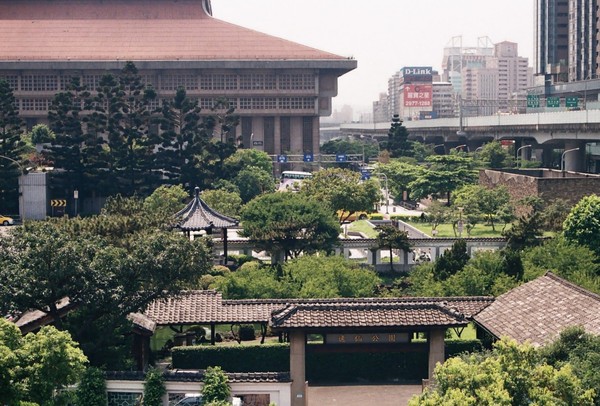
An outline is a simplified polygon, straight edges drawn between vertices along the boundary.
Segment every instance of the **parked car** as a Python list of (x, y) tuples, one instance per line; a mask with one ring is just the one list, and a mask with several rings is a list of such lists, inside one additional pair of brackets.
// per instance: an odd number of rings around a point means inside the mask
[[(202, 406), (203, 404), (202, 399), (202, 395), (197, 393), (192, 394), (186, 394), (185, 397), (175, 404), (175, 406)], [(231, 400), (231, 406), (242, 406), (242, 399), (234, 396)]]
[(14, 224), (14, 220), (10, 217), (6, 216), (0, 214), (0, 224), (4, 226), (12, 225)]

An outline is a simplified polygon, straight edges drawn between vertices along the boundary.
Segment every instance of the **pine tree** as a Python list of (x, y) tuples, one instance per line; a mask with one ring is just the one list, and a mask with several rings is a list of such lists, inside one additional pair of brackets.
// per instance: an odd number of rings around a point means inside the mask
[(24, 151), (26, 145), (22, 137), (22, 132), (21, 128), (23, 124), (18, 114), (18, 110), (13, 92), (8, 83), (0, 80), (0, 157), (0, 198), (0, 213), (14, 213), (18, 212), (19, 190), (18, 179), (21, 173), (21, 169), (19, 166), (22, 161), (21, 155)]
[(397, 113), (393, 115), (391, 127), (388, 132), (388, 138), (386, 148), (390, 153), (392, 157), (410, 156), (414, 155), (412, 142), (408, 140), (409, 133), (407, 129), (402, 125), (402, 121)]

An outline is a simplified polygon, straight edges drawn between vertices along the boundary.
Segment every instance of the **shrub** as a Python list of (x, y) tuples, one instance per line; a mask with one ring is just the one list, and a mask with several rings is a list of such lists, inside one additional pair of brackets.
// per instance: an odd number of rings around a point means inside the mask
[(107, 404), (106, 381), (103, 373), (100, 369), (92, 367), (88, 367), (84, 373), (76, 391), (77, 401), (77, 405), (96, 406), (104, 406)]
[[(203, 402), (210, 404), (215, 401), (220, 402), (224, 402), (228, 400), (231, 395), (231, 390), (228, 384), (228, 377), (220, 367), (216, 366), (207, 368), (204, 375), (202, 393)], [(216, 405), (220, 405), (218, 402)]]
[(383, 214), (370, 214), (369, 217), (369, 219), (374, 220), (383, 220), (384, 218)]
[(146, 373), (144, 385), (143, 404), (145, 406), (162, 406), (162, 398), (166, 393), (166, 389), (163, 375), (161, 371), (156, 369), (151, 369)]
[(239, 337), (240, 341), (251, 341), (256, 339), (255, 330), (253, 325), (241, 325), (239, 329)]

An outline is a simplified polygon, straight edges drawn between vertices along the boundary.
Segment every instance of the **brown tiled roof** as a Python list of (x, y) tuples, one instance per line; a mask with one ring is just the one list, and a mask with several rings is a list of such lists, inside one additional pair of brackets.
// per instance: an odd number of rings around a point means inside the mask
[(228, 23), (214, 18), (206, 13), (199, 0), (24, 0), (0, 0), (0, 61), (105, 61), (128, 60), (136, 61), (191, 60), (340, 60), (346, 58)]
[(351, 303), (331, 303), (327, 304), (317, 303), (291, 304), (272, 314), (271, 324), (272, 328), (324, 328), (403, 327), (464, 326), (469, 322), (463, 315), (440, 304), (428, 303), (398, 303), (364, 302), (358, 301)]
[[(21, 331), (24, 334), (31, 332), (43, 326), (53, 322), (52, 318), (47, 312), (43, 312), (39, 310), (31, 310), (21, 314), (14, 323)], [(68, 312), (76, 306), (76, 304), (71, 303), (67, 296), (56, 303), (60, 318), (65, 316)]]
[(206, 230), (210, 228), (227, 228), (236, 227), (239, 223), (239, 221), (219, 213), (214, 210), (205, 203), (200, 197), (199, 188), (195, 188), (195, 198), (182, 210), (174, 215), (179, 221), (176, 227), (184, 231), (193, 231)]
[[(259, 372), (231, 373), (227, 373), (229, 383), (266, 383), (291, 382), (289, 372)], [(174, 370), (167, 370), (163, 372), (164, 381), (190, 382), (202, 382), (204, 378), (204, 370), (186, 370), (176, 369)], [(146, 374), (142, 371), (105, 371), (105, 378), (108, 380), (131, 381), (143, 381)]]
[[(389, 314), (389, 323), (399, 323), (400, 318), (394, 319), (393, 313), (408, 312), (402, 322), (414, 321), (417, 325), (428, 326), (437, 321), (442, 324), (448, 322), (448, 317), (455, 319), (449, 323), (460, 323), (492, 302), (494, 298), (488, 297), (411, 298), (344, 298), (322, 299), (268, 299), (222, 300), (221, 294), (215, 291), (190, 291), (177, 297), (152, 303), (144, 313), (148, 317), (160, 325), (219, 323), (225, 324), (236, 323), (267, 323), (272, 320), (271, 315), (293, 306), (300, 308), (307, 305), (311, 309), (326, 308), (339, 313), (340, 309), (347, 309), (350, 313), (352, 308), (371, 309), (386, 309)], [(367, 317), (372, 317), (375, 323), (383, 314), (373, 313)], [(356, 323), (363, 323), (360, 319)]]
[(600, 335), (600, 296), (579, 287), (549, 272), (547, 274), (520, 286), (500, 296), (490, 305), (474, 316), (475, 321), (496, 337), (508, 336), (520, 342), (528, 340), (535, 345), (543, 345), (555, 339), (563, 329), (570, 326), (581, 325), (590, 333)]

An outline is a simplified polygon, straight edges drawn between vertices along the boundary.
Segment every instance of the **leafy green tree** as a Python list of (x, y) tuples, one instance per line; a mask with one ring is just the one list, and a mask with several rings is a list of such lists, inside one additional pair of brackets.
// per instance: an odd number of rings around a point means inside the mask
[(536, 246), (525, 249), (522, 253), (524, 271), (524, 279), (527, 281), (532, 280), (544, 274), (548, 271), (551, 271), (557, 275), (585, 288), (600, 294), (600, 270), (597, 263), (597, 257), (595, 253), (586, 246), (580, 245), (576, 243), (559, 236), (559, 237), (544, 241), (540, 246)]
[(330, 208), (334, 213), (338, 213), (340, 224), (353, 214), (360, 211), (372, 211), (375, 205), (381, 199), (380, 185), (376, 180), (361, 181), (361, 175), (357, 172), (346, 169), (334, 168), (319, 171), (313, 174), (313, 177), (304, 181), (301, 187), (301, 194), (309, 198), (315, 199)]
[(76, 390), (77, 404), (79, 405), (96, 406), (104, 406), (108, 403), (107, 396), (106, 382), (103, 371), (94, 367), (88, 367), (83, 374)]
[(154, 368), (150, 368), (146, 373), (144, 382), (143, 405), (146, 406), (163, 406), (162, 397), (167, 393), (163, 375), (162, 371)]
[(50, 143), (55, 139), (55, 134), (47, 125), (43, 124), (37, 124), (30, 131), (29, 135), (33, 144)]
[(206, 190), (202, 192), (202, 199), (212, 208), (220, 213), (230, 217), (239, 218), (242, 205), (242, 201), (239, 192), (230, 191), (222, 189), (216, 189), (214, 190)]
[(586, 332), (584, 328), (580, 326), (576, 326), (568, 328), (561, 332), (559, 338), (541, 349), (541, 354), (547, 363), (555, 368), (559, 368), (566, 365), (570, 365), (573, 369), (574, 374), (581, 380), (582, 388), (586, 390), (593, 389), (595, 393), (594, 400), (594, 405), (600, 405), (600, 337)]
[(273, 170), (273, 160), (266, 152), (255, 149), (239, 149), (232, 155), (224, 160), (224, 166), (227, 179), (234, 179), (240, 171), (248, 167), (257, 167), (268, 173), (272, 174)]
[(216, 290), (222, 292), (224, 298), (231, 299), (256, 299), (279, 298), (289, 297), (290, 295), (286, 290), (287, 286), (283, 286), (279, 279), (275, 268), (262, 266), (258, 261), (246, 262), (234, 272), (228, 273), (222, 276), (216, 277), (213, 286)]
[(59, 331), (54, 326), (45, 326), (36, 334), (29, 333), (23, 339), (21, 347), (16, 350), (19, 363), (17, 375), (24, 383), (24, 399), (41, 404), (50, 404), (58, 395), (58, 390), (63, 389), (78, 382), (85, 369), (87, 362), (87, 358), (68, 332)]
[(449, 359), (442, 365), (437, 367), (434, 374), (436, 385), (422, 394), (414, 397), (409, 402), (409, 406), (426, 405), (457, 405), (474, 406), (485, 405), (489, 406), (506, 405), (571, 405), (576, 406), (593, 405), (594, 390), (581, 387), (581, 381), (576, 375), (570, 365), (555, 368), (543, 362), (535, 349), (529, 344), (520, 345), (511, 339), (504, 338), (494, 344), (493, 352), (481, 354), (470, 354)]
[(0, 318), (0, 404), (15, 404), (19, 398), (21, 389), (22, 382), (17, 381), (16, 372), (18, 364), (18, 359), (15, 352), (21, 345), (21, 332), (15, 325), (4, 318)]
[(24, 151), (26, 142), (22, 139), (22, 132), (21, 128), (23, 124), (18, 114), (18, 110), (13, 92), (9, 85), (6, 81), (0, 80), (0, 138), (2, 141), (0, 144), (0, 155), (6, 158), (0, 158), (0, 209), (3, 212), (14, 213), (18, 212), (19, 189), (18, 184), (18, 178), (20, 174), (19, 164), (22, 164), (21, 155)]
[(478, 157), (484, 162), (487, 167), (494, 169), (502, 168), (511, 167), (513, 159), (508, 150), (503, 147), (499, 141), (493, 141), (483, 145), (483, 147)]
[(205, 370), (202, 391), (202, 396), (203, 402), (208, 403), (218, 401), (227, 401), (231, 395), (231, 389), (228, 383), (228, 378), (224, 371), (218, 366), (213, 367), (209, 367)]
[(463, 207), (465, 213), (481, 213), (486, 219), (488, 224), (491, 225), (493, 231), (495, 231), (495, 222), (498, 214), (510, 208), (510, 196), (506, 187), (499, 187), (491, 189), (478, 185), (464, 185), (455, 192), (453, 205)]
[(151, 195), (144, 199), (143, 205), (145, 210), (147, 210), (158, 215), (164, 216), (167, 224), (169, 219), (184, 207), (184, 202), (189, 196), (188, 194), (181, 185), (161, 185)]
[(303, 253), (308, 254), (320, 251), (331, 251), (337, 242), (339, 233), (339, 226), (329, 210), (316, 201), (296, 193), (272, 193), (259, 196), (247, 204), (242, 211), (241, 220), (243, 228), (241, 235), (250, 239), (259, 249), (268, 251), (277, 260), (281, 254), (286, 259), (295, 257)]
[(287, 287), (289, 297), (300, 298), (372, 297), (381, 281), (373, 270), (364, 268), (341, 256), (311, 256), (302, 256), (287, 262), (283, 266), (283, 273), (282, 284)]
[(378, 173), (384, 174), (388, 180), (388, 187), (391, 194), (396, 197), (402, 197), (405, 191), (409, 192), (409, 184), (416, 179), (421, 170), (417, 165), (397, 160), (392, 160), (390, 162), (378, 165), (377, 169)]
[(564, 235), (566, 239), (588, 247), (598, 255), (600, 254), (600, 198), (596, 195), (590, 195), (581, 199), (572, 209), (566, 219), (563, 226), (564, 230)]
[(251, 166), (241, 169), (233, 180), (233, 182), (238, 188), (243, 204), (248, 202), (257, 196), (267, 193), (271, 193), (275, 191), (275, 182), (271, 172), (268, 172), (258, 167)]
[(408, 186), (411, 192), (412, 197), (418, 199), (425, 198), (429, 196), (436, 197), (446, 197), (449, 205), (451, 201), (451, 193), (463, 185), (475, 183), (477, 175), (473, 168), (473, 159), (456, 155), (435, 155), (427, 158), (429, 167), (422, 167), (414, 180)]
[(432, 226), (432, 230), (436, 230), (439, 225), (445, 223), (450, 218), (449, 209), (438, 201), (437, 200), (433, 200), (426, 210), (426, 219), (430, 222)]
[(460, 239), (453, 244), (450, 250), (446, 250), (437, 260), (434, 265), (434, 275), (437, 280), (446, 280), (451, 276), (462, 270), (469, 260), (470, 258), (467, 252), (467, 246), (465, 240)]
[(390, 128), (388, 132), (388, 138), (385, 147), (390, 153), (392, 157), (413, 156), (413, 142), (408, 140), (409, 133), (407, 129), (402, 125), (402, 121), (398, 114), (394, 114)]
[(377, 239), (377, 243), (380, 248), (384, 248), (389, 250), (390, 268), (393, 272), (393, 250), (396, 249), (407, 252), (411, 252), (411, 244), (407, 232), (390, 225), (383, 225), (375, 227), (378, 232)]

